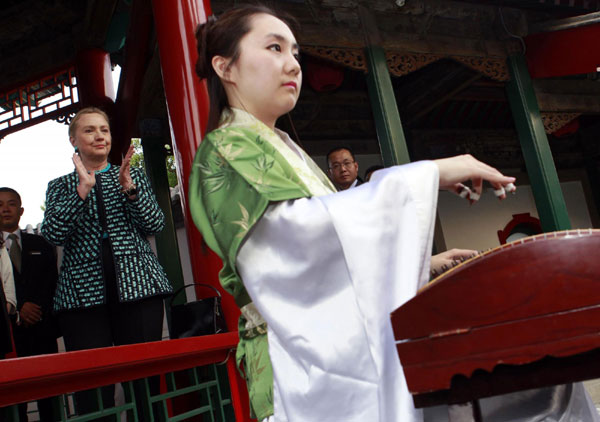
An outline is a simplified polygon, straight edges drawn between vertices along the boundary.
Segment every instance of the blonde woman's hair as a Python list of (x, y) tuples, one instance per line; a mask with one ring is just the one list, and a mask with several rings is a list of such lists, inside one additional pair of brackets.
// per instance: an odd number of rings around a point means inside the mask
[(104, 117), (104, 118), (110, 127), (109, 117), (104, 111), (99, 108), (95, 107), (87, 107), (78, 111), (71, 121), (69, 125), (68, 133), (70, 137), (74, 137), (79, 119), (86, 114), (98, 114)]

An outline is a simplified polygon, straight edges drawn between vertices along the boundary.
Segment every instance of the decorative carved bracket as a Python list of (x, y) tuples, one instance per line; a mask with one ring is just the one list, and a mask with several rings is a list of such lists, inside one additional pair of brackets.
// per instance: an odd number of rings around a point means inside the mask
[(386, 52), (386, 58), (388, 67), (391, 73), (396, 76), (403, 76), (415, 71), (433, 62), (440, 60), (444, 56), (428, 54), (402, 53), (390, 52)]
[(364, 52), (360, 49), (349, 49), (325, 47), (313, 46), (302, 46), (302, 53), (321, 58), (334, 62), (349, 68), (366, 72), (367, 70)]
[(66, 112), (68, 113), (58, 115), (57, 117), (52, 120), (54, 120), (59, 123), (69, 126), (76, 113), (73, 111)]
[(480, 73), (493, 80), (505, 82), (510, 80), (506, 59), (502, 58), (467, 57), (461, 56), (448, 56), (452, 59), (459, 62)]
[(581, 113), (570, 113), (548, 112), (542, 112), (541, 116), (544, 126), (546, 134), (551, 134), (562, 128), (575, 119), (581, 115)]
[[(491, 79), (504, 82), (509, 80), (509, 74), (507, 65), (505, 59), (501, 58), (474, 57), (458, 56), (449, 56), (426, 53), (413, 53), (390, 51), (386, 51), (386, 58), (389, 71), (395, 76), (402, 76), (406, 75), (441, 59), (445, 58), (449, 58), (459, 62)], [(307, 54), (328, 60), (356, 70), (367, 72), (365, 55), (363, 49), (351, 48), (336, 48), (313, 46), (303, 46), (302, 51)]]
[(78, 107), (79, 103), (78, 83), (74, 66), (73, 65), (42, 78), (37, 78), (13, 90), (0, 94), (0, 139), (23, 128), (35, 125), (49, 119), (60, 118), (66, 114), (70, 113)]

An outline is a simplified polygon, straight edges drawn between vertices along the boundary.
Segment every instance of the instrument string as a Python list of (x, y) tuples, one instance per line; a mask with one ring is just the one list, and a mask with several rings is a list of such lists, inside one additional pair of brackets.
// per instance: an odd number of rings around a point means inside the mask
[(483, 258), (489, 255), (498, 253), (502, 250), (522, 245), (527, 243), (562, 237), (576, 237), (587, 236), (595, 234), (600, 234), (600, 230), (588, 228), (590, 229), (577, 229), (543, 233), (536, 235), (523, 238), (492, 248), (479, 251), (471, 257), (463, 258), (453, 261), (451, 265), (444, 265), (440, 271), (430, 270), (430, 282), (423, 288), (425, 288), (445, 277), (451, 272), (455, 271), (459, 268), (471, 263), (476, 260)]

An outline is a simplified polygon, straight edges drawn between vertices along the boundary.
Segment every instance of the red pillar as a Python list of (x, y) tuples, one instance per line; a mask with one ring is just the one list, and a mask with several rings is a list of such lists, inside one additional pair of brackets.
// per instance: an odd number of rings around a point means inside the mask
[[(195, 32), (197, 25), (204, 22), (211, 13), (210, 0), (152, 0), (161, 64), (162, 74), (167, 103), (181, 195), (193, 274), (196, 282), (210, 283), (220, 288), (218, 273), (222, 265), (218, 257), (203, 244), (202, 238), (195, 226), (190, 214), (188, 198), (188, 181), (195, 153), (200, 143), (205, 130), (208, 116), (209, 102), (205, 82), (201, 83), (194, 70), (197, 59)], [(244, 383), (232, 366), (228, 364), (236, 421), (249, 421), (248, 395)], [(224, 293), (223, 298), (223, 306), (229, 329), (236, 330), (239, 311), (231, 295)]]
[(125, 57), (120, 77), (119, 89), (115, 107), (115, 115), (111, 126), (113, 137), (113, 144), (110, 155), (111, 163), (120, 163), (122, 158), (126, 153), (130, 145), (132, 138), (139, 134), (136, 126), (137, 116), (144, 77), (148, 64), (149, 53), (148, 48), (151, 38), (153, 19), (151, 5), (145, 0), (135, 0), (132, 5), (130, 22), (125, 45)]
[(83, 107), (91, 106), (100, 107), (110, 115), (112, 116), (115, 98), (115, 92), (112, 80), (112, 71), (110, 57), (109, 53), (101, 49), (95, 48), (91, 48), (78, 52), (76, 59), (76, 65), (78, 86), (79, 100)]
[[(221, 265), (217, 257), (203, 245), (201, 236), (194, 224), (189, 211), (188, 194), (188, 181), (195, 153), (201, 141), (205, 130), (208, 114), (209, 102), (205, 84), (199, 80), (194, 70), (197, 54), (194, 34), (196, 26), (205, 20), (210, 11), (208, 0), (204, 0), (206, 4), (192, 0), (153, 0), (153, 5), (164, 86), (167, 102), (179, 183), (181, 187), (181, 195), (193, 273), (196, 282), (210, 283), (219, 287), (218, 274)], [(231, 330), (235, 329), (237, 323), (231, 318), (227, 321)], [(224, 303), (226, 314), (232, 305)]]

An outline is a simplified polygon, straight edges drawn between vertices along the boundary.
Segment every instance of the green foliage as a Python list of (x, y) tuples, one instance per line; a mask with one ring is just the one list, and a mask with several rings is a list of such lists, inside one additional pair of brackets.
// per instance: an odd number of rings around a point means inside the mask
[(175, 164), (174, 157), (173, 155), (168, 155), (166, 159), (167, 173), (168, 180), (170, 188), (171, 187), (175, 187), (178, 183), (178, 182)]
[[(178, 182), (174, 158), (168, 145), (165, 145), (165, 149), (167, 150), (167, 154), (165, 162), (167, 173), (169, 187), (173, 187), (177, 186)], [(135, 151), (132, 157), (130, 162), (132, 167), (140, 168), (145, 170), (145, 165), (143, 151), (140, 138), (132, 138), (132, 143)]]
[(145, 165), (144, 161), (143, 150), (141, 144), (141, 138), (133, 138), (132, 143), (134, 147), (134, 153), (130, 161), (131, 167), (145, 169)]

